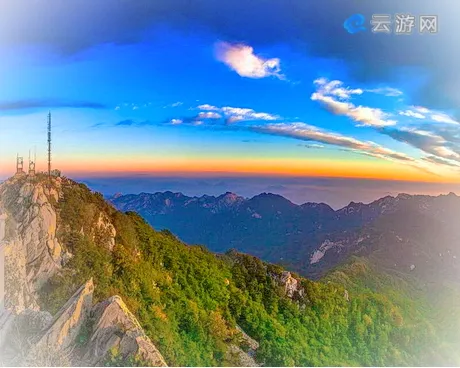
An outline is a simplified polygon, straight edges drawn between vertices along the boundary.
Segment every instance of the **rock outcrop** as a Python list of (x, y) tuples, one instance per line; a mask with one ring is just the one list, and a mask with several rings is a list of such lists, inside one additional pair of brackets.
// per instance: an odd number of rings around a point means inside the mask
[(280, 275), (278, 279), (281, 285), (283, 285), (285, 290), (286, 296), (290, 297), (288, 298), (293, 298), (297, 295), (302, 298), (305, 294), (305, 290), (301, 287), (299, 282), (296, 278), (292, 277), (291, 273), (287, 271), (283, 271), (281, 275)]
[(79, 332), (82, 325), (87, 319), (91, 311), (93, 294), (94, 288), (93, 281), (89, 280), (86, 284), (81, 287), (67, 302), (56, 315), (54, 319), (41, 335), (35, 344), (35, 349), (40, 349), (66, 350), (71, 346)]
[(162, 356), (151, 341), (145, 334), (139, 323), (126, 306), (122, 299), (118, 295), (111, 298), (96, 305), (93, 309), (91, 315), (91, 329), (86, 350), (82, 357), (82, 365), (97, 366), (101, 365), (110, 353), (116, 351), (124, 361), (130, 357), (136, 358), (150, 366), (167, 366)]
[(51, 201), (57, 201), (59, 197), (59, 189), (60, 181), (56, 180), (53, 184), (53, 189), (49, 189), (43, 182), (28, 181), (27, 177), (20, 176), (11, 178), (0, 186), (0, 207), (8, 219), (8, 228), (3, 229), (10, 234), (4, 242), (5, 266), (5, 306), (13, 309), (17, 312), (27, 309), (37, 310), (36, 295), (45, 282), (61, 268), (62, 258), (62, 248), (56, 237), (57, 215)]
[(233, 344), (229, 346), (227, 353), (227, 359), (232, 362), (237, 362), (239, 366), (248, 367), (256, 367), (261, 366), (255, 361), (255, 356), (256, 352), (259, 347), (259, 343), (248, 335), (238, 326), (235, 326), (239, 334), (239, 346)]
[[(149, 366), (166, 366), (164, 359), (120, 298), (116, 296), (93, 306), (93, 295), (94, 287), (92, 279), (79, 288), (54, 317), (46, 311), (39, 310), (38, 293), (44, 284), (54, 275), (60, 271), (63, 266), (72, 256), (60, 243), (57, 236), (59, 218), (56, 205), (62, 196), (61, 186), (64, 179), (54, 177), (50, 186), (48, 181), (22, 175), (13, 177), (0, 185), (0, 245), (4, 253), (5, 283), (4, 309), (0, 304), (0, 365), (45, 366), (94, 365), (104, 365), (109, 355), (116, 351), (122, 356), (123, 360), (135, 359)], [(110, 251), (115, 245), (116, 232), (107, 215), (102, 212), (94, 225), (94, 232), (86, 235), (103, 236), (107, 241), (107, 247)], [(90, 334), (89, 338), (83, 346), (80, 341), (82, 334)]]
[[(96, 229), (99, 234), (103, 234), (105, 239), (105, 247), (111, 251), (112, 251), (115, 245), (116, 230), (107, 215), (102, 212), (99, 215), (98, 220), (96, 225)], [(93, 238), (95, 237), (93, 234)]]

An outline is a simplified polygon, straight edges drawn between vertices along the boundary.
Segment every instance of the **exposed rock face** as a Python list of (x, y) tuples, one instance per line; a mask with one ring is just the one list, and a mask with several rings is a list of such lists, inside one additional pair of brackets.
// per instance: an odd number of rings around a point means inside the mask
[(236, 327), (240, 335), (240, 339), (239, 344), (245, 348), (245, 350), (238, 346), (233, 344), (229, 346), (227, 353), (227, 360), (231, 362), (237, 362), (239, 366), (248, 367), (256, 367), (260, 366), (256, 361), (254, 357), (257, 349), (259, 348), (259, 343), (248, 335), (238, 326)]
[(107, 239), (105, 247), (111, 251), (112, 251), (115, 245), (116, 230), (107, 215), (102, 212), (100, 212), (98, 220), (96, 226), (98, 232), (104, 234), (106, 239)]
[(3, 244), (5, 236), (6, 225), (5, 222), (7, 218), (7, 216), (5, 213), (1, 213), (0, 211), (0, 245)]
[(235, 345), (231, 344), (233, 345), (230, 345), (226, 355), (227, 360), (233, 362), (237, 362), (238, 366), (247, 367), (258, 367), (259, 365), (252, 356), (244, 351), (239, 347)]
[(162, 356), (144, 332), (138, 321), (130, 312), (120, 297), (115, 296), (96, 305), (93, 310), (91, 316), (93, 326), (89, 340), (88, 348), (82, 359), (82, 364), (92, 366), (101, 364), (109, 352), (115, 350), (124, 358), (130, 357), (137, 357), (151, 366), (167, 366)]
[(54, 350), (66, 350), (74, 341), (79, 331), (82, 324), (88, 317), (91, 311), (94, 286), (91, 279), (75, 293), (61, 309), (39, 339), (35, 344), (35, 349), (45, 349), (54, 348)]
[[(164, 359), (153, 344), (145, 334), (138, 322), (119, 297), (114, 297), (93, 307), (92, 303), (94, 286), (91, 280), (81, 287), (65, 304), (53, 318), (48, 312), (40, 310), (36, 299), (38, 292), (47, 280), (60, 270), (65, 263), (73, 256), (61, 246), (56, 236), (59, 218), (55, 209), (55, 205), (62, 195), (60, 178), (53, 178), (53, 189), (49, 189), (48, 182), (22, 175), (13, 177), (0, 185), (0, 242), (1, 250), (4, 254), (5, 272), (5, 304), (3, 309), (0, 301), (0, 365), (51, 366), (86, 365), (97, 365), (104, 364), (109, 351), (115, 348), (126, 358), (139, 357), (141, 361), (153, 366), (166, 366)], [(107, 248), (111, 250), (115, 244), (116, 230), (105, 213), (101, 213), (89, 235), (100, 236), (107, 240)], [(85, 331), (81, 327), (94, 324), (89, 341), (83, 348), (77, 341), (80, 334)]]
[[(6, 306), (12, 307), (17, 312), (28, 308), (37, 309), (37, 305), (35, 301), (37, 291), (41, 288), (46, 281), (61, 268), (62, 260), (62, 248), (56, 237), (57, 216), (53, 206), (50, 201), (57, 200), (59, 196), (58, 189), (49, 190), (44, 183), (35, 183), (28, 181), (26, 177), (13, 177), (0, 186), (0, 206), (8, 217), (11, 236), (5, 242), (5, 294)], [(56, 180), (54, 184), (56, 188), (59, 188), (60, 181)]]
[(241, 333), (242, 339), (243, 344), (247, 345), (249, 349), (249, 351), (255, 352), (259, 347), (259, 343), (248, 335), (238, 326), (236, 326), (237, 330)]
[(0, 314), (4, 307), (4, 246), (6, 243), (4, 239), (5, 239), (5, 230), (6, 226), (5, 222), (7, 218), (6, 214), (2, 213), (1, 207), (0, 209), (0, 278), (1, 276), (0, 285)]
[(299, 284), (298, 280), (293, 277), (292, 277), (291, 273), (287, 271), (283, 271), (280, 277), (279, 278), (280, 283), (284, 286), (286, 295), (290, 298), (292, 298), (297, 294), (298, 296), (303, 297), (305, 293), (303, 288)]
[[(94, 285), (91, 279), (77, 291), (53, 318), (49, 313), (41, 311), (26, 310), (17, 315), (5, 309), (0, 315), (0, 364), (8, 366), (14, 365), (31, 366), (66, 366), (70, 365), (79, 366), (97, 366), (104, 365), (111, 352), (115, 351), (125, 359), (137, 358), (148, 366), (167, 366), (161, 354), (144, 332), (138, 321), (130, 312), (120, 297), (115, 296), (92, 307)], [(86, 344), (77, 348), (79, 336), (82, 332), (82, 325), (91, 326), (86, 332), (90, 335)]]

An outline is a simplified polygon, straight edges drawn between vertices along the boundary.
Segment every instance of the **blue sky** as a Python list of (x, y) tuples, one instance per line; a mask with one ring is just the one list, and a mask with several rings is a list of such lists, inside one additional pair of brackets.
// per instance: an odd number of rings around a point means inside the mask
[[(4, 178), (14, 173), (14, 160), (17, 153), (27, 156), (29, 149), (37, 149), (39, 167), (45, 167), (46, 114), (51, 109), (53, 116), (54, 164), (70, 176), (130, 176), (140, 173), (156, 176), (209, 177), (214, 176), (327, 177), (445, 183), (460, 183), (459, 79), (456, 70), (460, 54), (450, 46), (458, 27), (447, 1), (429, 5), (408, 1), (403, 6), (394, 0), (386, 3), (330, 0), (322, 2), (294, 1), (288, 4), (276, 0), (226, 3), (205, 0), (187, 1), (90, 2), (86, 1), (36, 1), (1, 2), (0, 29), (1, 74), (0, 99), (0, 176)], [(369, 31), (352, 35), (343, 30), (343, 20), (358, 11), (369, 19), (372, 13), (396, 13), (402, 11), (418, 14), (438, 14), (440, 34), (402, 36), (373, 34)]]

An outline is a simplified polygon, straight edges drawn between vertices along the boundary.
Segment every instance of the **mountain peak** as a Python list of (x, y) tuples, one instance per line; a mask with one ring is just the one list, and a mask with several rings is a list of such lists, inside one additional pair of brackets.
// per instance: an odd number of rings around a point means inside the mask
[(230, 201), (236, 201), (243, 198), (232, 192), (227, 191), (225, 194), (220, 195), (217, 199), (224, 199)]

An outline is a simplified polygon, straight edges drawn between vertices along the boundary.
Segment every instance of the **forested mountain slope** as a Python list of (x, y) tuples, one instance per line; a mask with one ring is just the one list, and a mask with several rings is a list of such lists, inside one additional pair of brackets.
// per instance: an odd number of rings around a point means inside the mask
[[(168, 365), (195, 366), (253, 365), (282, 366), (397, 365), (460, 364), (441, 330), (436, 327), (430, 309), (423, 300), (411, 300), (412, 288), (391, 288), (392, 277), (389, 282), (372, 264), (355, 270), (361, 264), (359, 259), (329, 275), (324, 281), (314, 282), (262, 261), (256, 257), (232, 251), (219, 255), (212, 253), (202, 246), (188, 246), (168, 231), (156, 231), (137, 214), (119, 212), (104, 200), (102, 195), (92, 192), (85, 186), (65, 178), (53, 180), (53, 195), (44, 194), (42, 206), (47, 205), (56, 213), (55, 244), (55, 258), (62, 260), (45, 282), (36, 285), (36, 302), (42, 310), (55, 315), (76, 291), (91, 279), (94, 284), (92, 317), (79, 327), (74, 352), (84, 357), (93, 350), (93, 336), (100, 336), (101, 312), (118, 301), (112, 297), (117, 294), (125, 305), (122, 309), (129, 320), (135, 320)], [(103, 358), (107, 364), (146, 364), (135, 356), (113, 351)], [(2, 192), (12, 198), (28, 186), (26, 177), (2, 184)], [(383, 282), (384, 286), (366, 284), (367, 280), (375, 280), (375, 284)], [(4, 207), (6, 212), (11, 213), (9, 199)], [(39, 179), (31, 185), (41, 186)]]
[(387, 196), (368, 204), (354, 203), (335, 211), (325, 203), (309, 203), (297, 205), (278, 195), (264, 193), (249, 199), (230, 193), (218, 196), (187, 197), (180, 193), (165, 192), (163, 193), (116, 196), (111, 200), (119, 210), (137, 212), (156, 228), (170, 230), (188, 244), (203, 244), (213, 251), (224, 252), (233, 248), (257, 256), (266, 261), (281, 264), (310, 278), (317, 279), (339, 264), (345, 261), (352, 255), (366, 256), (375, 251), (381, 252), (381, 258), (385, 260), (385, 266), (404, 273), (415, 267), (414, 273), (427, 275), (440, 273), (439, 278), (446, 277), (460, 281), (460, 227), (457, 222), (460, 217), (460, 198), (452, 193), (435, 197), (430, 196), (401, 194), (395, 197)]

